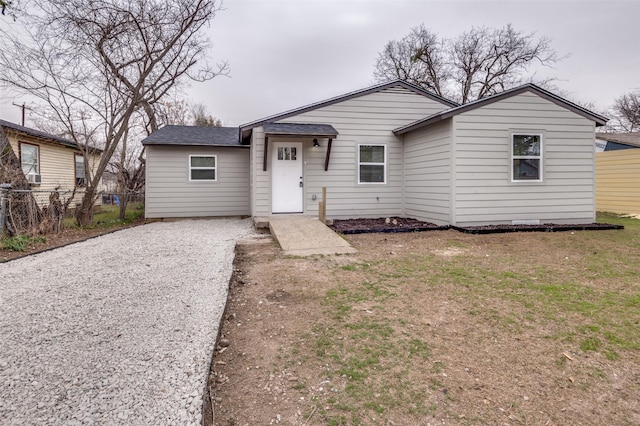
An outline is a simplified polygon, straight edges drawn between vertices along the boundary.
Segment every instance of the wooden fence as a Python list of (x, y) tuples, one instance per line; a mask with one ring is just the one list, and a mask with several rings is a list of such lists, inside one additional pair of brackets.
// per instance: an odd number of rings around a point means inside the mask
[(596, 153), (596, 210), (605, 211), (624, 214), (640, 214), (640, 149), (626, 149), (622, 150), (609, 151)]

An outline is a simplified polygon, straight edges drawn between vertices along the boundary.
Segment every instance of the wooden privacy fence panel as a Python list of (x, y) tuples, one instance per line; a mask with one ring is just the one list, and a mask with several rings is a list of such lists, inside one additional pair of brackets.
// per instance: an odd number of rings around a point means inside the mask
[(606, 211), (625, 214), (640, 214), (640, 149), (626, 149), (596, 153), (596, 209), (600, 211)]

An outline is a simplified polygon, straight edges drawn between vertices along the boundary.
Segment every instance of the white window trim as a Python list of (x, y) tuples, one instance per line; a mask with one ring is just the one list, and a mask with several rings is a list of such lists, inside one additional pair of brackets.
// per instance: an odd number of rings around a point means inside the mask
[[(74, 155), (74, 176), (75, 186), (80, 187), (85, 187), (87, 182), (86, 175), (87, 177), (86, 165), (84, 159), (84, 154), (80, 154), (76, 153)], [(81, 159), (81, 161), (83, 169), (83, 174), (82, 178), (78, 178), (77, 174), (78, 170), (78, 160)], [(81, 183), (78, 183), (78, 179), (82, 179)]]
[(24, 142), (20, 142), (20, 166), (24, 174), (24, 166), (22, 150), (24, 146), (36, 147), (35, 164), (36, 168), (35, 172), (33, 169), (33, 165), (28, 173), (25, 174), (32, 175), (36, 175), (40, 174), (40, 167), (41, 169), (40, 160), (40, 145)]
[[(540, 132), (533, 132), (519, 131), (510, 133), (509, 145), (510, 143), (510, 165), (509, 163), (510, 171), (511, 183), (521, 184), (532, 183), (539, 183), (544, 181), (544, 169), (543, 165), (544, 149), (543, 151), (544, 143), (544, 135)], [(540, 156), (514, 156), (513, 150), (514, 148), (514, 136), (539, 136), (540, 140)], [(539, 179), (514, 179), (514, 159), (539, 159)]]
[[(388, 163), (387, 159), (388, 151), (388, 147), (386, 144), (365, 143), (357, 145), (357, 150), (356, 154), (357, 158), (357, 185), (383, 185), (387, 184), (387, 177)], [(383, 182), (361, 182), (360, 171), (361, 165), (379, 165), (382, 164), (384, 168)], [(382, 146), (384, 149), (384, 163), (372, 162), (360, 162), (360, 148), (363, 146)]]
[[(189, 182), (217, 182), (218, 178), (218, 164), (217, 155), (201, 154), (190, 154), (188, 162), (188, 174)], [(191, 159), (194, 157), (213, 157), (215, 162), (215, 167), (191, 167)], [(215, 179), (192, 179), (191, 170), (211, 170), (212, 168), (215, 172)]]

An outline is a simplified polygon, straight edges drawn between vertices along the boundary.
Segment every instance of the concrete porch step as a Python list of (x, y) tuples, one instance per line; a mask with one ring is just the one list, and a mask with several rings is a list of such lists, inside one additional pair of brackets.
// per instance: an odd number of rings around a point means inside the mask
[(286, 255), (301, 256), (319, 255), (346, 254), (358, 252), (349, 243), (321, 222), (316, 217), (302, 216), (286, 216), (281, 216), (259, 217), (254, 218), (254, 222), (258, 228), (258, 223), (263, 224), (267, 221), (271, 233), (278, 243)]

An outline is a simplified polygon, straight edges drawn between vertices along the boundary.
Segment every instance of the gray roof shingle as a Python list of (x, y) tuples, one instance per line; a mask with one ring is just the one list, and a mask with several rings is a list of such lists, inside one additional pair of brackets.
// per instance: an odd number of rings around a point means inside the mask
[(640, 147), (640, 132), (625, 132), (623, 133), (596, 133), (596, 138), (602, 140), (634, 146)]
[(239, 139), (239, 127), (202, 127), (196, 126), (166, 125), (150, 135), (142, 141), (142, 145), (160, 145), (193, 146), (222, 146), (243, 147)]
[(339, 133), (332, 125), (326, 124), (289, 123), (265, 123), (263, 126), (266, 134), (275, 135), (296, 135), (307, 136), (330, 137), (336, 137)]

